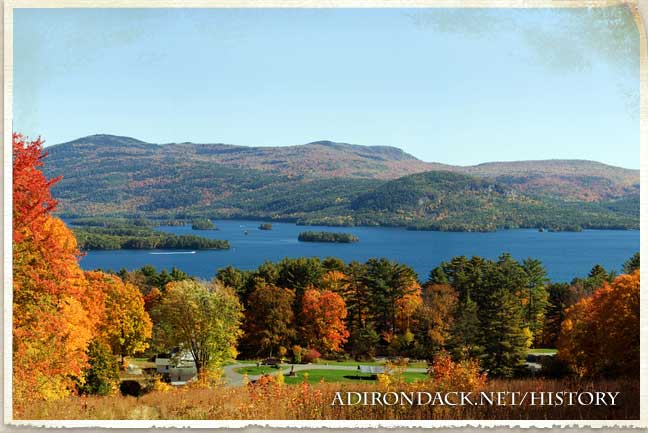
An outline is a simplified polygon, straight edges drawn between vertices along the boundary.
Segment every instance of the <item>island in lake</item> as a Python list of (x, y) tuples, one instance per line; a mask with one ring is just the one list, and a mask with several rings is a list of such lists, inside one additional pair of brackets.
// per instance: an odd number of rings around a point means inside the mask
[(139, 220), (138, 224), (114, 220), (97, 218), (81, 220), (79, 224), (76, 220), (72, 220), (73, 230), (78, 242), (79, 248), (83, 250), (151, 249), (193, 249), (197, 250), (220, 249), (230, 249), (228, 240), (210, 239), (194, 235), (179, 235), (158, 231), (153, 228), (155, 223)]
[(307, 231), (299, 234), (298, 239), (301, 242), (316, 242), (339, 243), (351, 243), (358, 242), (359, 238), (356, 236), (348, 233), (334, 232), (323, 232)]
[(263, 223), (259, 225), (259, 230), (272, 230), (272, 224), (270, 223)]
[(192, 221), (192, 230), (217, 230), (217, 228), (210, 219), (197, 219)]

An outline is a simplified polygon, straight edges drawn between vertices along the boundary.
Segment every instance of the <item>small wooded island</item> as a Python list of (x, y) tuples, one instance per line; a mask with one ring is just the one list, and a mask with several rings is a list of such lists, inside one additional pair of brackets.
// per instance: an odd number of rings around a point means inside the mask
[(334, 232), (323, 232), (307, 231), (299, 234), (298, 239), (301, 242), (318, 242), (341, 243), (351, 243), (358, 242), (359, 238), (356, 236), (348, 233)]
[(217, 230), (216, 226), (215, 226), (211, 220), (207, 219), (197, 219), (192, 221), (192, 230)]
[(177, 235), (154, 230), (151, 223), (147, 221), (143, 222), (136, 221), (135, 223), (121, 220), (98, 220), (72, 221), (78, 225), (72, 229), (76, 236), (80, 249), (85, 250), (147, 249), (193, 249), (197, 250), (214, 249), (230, 249), (228, 240), (210, 239), (194, 235)]
[(259, 226), (259, 230), (272, 230), (272, 224), (270, 223), (263, 223)]

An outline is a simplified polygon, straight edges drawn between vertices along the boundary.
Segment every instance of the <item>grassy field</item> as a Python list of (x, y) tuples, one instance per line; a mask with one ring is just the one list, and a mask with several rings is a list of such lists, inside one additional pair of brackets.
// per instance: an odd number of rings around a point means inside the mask
[[(376, 380), (369, 375), (355, 371), (330, 369), (332, 370), (305, 370), (296, 372), (296, 377), (285, 376), (284, 380), (286, 384), (296, 384), (303, 383), (305, 378), (308, 383), (312, 384), (316, 384), (322, 381), (326, 383), (353, 382), (351, 383), (376, 383)], [(407, 383), (424, 380), (429, 377), (424, 373), (405, 372), (402, 379)]]
[(519, 392), (595, 390), (605, 392), (620, 392), (616, 406), (549, 406), (545, 405), (451, 406), (428, 405), (424, 406), (343, 406), (331, 404), (336, 392), (347, 391), (365, 392), (382, 390), (405, 392), (421, 390), (434, 391), (439, 388), (431, 381), (390, 385), (387, 389), (376, 383), (331, 383), (303, 384), (299, 386), (274, 386), (264, 385), (240, 387), (227, 387), (219, 386), (212, 388), (184, 387), (165, 391), (153, 391), (138, 398), (116, 395), (104, 397), (96, 396), (73, 396), (57, 401), (31, 401), (27, 403), (14, 402), (14, 418), (27, 420), (48, 419), (150, 419), (154, 420), (171, 419), (183, 420), (198, 419), (225, 420), (316, 419), (324, 420), (363, 419), (367, 420), (410, 419), (430, 420), (453, 419), (528, 419), (532, 420), (555, 419), (589, 420), (594, 419), (639, 419), (639, 383), (638, 379), (588, 381), (574, 380), (521, 379), (517, 380), (490, 380), (482, 390), (486, 392), (513, 391)]
[[(319, 365), (342, 366), (350, 366), (365, 365), (374, 366), (385, 365), (386, 361), (382, 360), (378, 361), (357, 361), (353, 360), (341, 361), (321, 359), (315, 363)], [(412, 362), (407, 365), (408, 367), (419, 368), (427, 368), (427, 362)], [(242, 364), (255, 364), (260, 361), (255, 359), (253, 360), (238, 360), (229, 364), (235, 363)], [(290, 364), (290, 361), (285, 364)]]
[[(343, 366), (348, 366), (367, 365), (376, 366), (385, 365), (387, 361), (355, 361), (351, 360), (347, 361), (339, 361), (321, 360), (316, 364), (321, 365), (327, 365), (334, 366), (338, 365)], [(412, 363), (408, 363), (406, 367), (419, 368), (427, 368), (427, 362), (414, 362)]]

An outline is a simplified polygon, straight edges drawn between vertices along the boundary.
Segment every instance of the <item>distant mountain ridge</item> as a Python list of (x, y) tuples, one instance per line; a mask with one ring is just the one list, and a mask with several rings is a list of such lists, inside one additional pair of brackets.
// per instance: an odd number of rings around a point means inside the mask
[(81, 154), (95, 153), (106, 156), (148, 155), (152, 157), (212, 162), (231, 168), (253, 169), (291, 176), (302, 176), (318, 178), (349, 178), (394, 179), (411, 174), (442, 170), (493, 179), (523, 192), (560, 197), (571, 200), (593, 201), (614, 199), (639, 193), (639, 170), (626, 169), (588, 160), (549, 160), (502, 162), (488, 162), (473, 166), (456, 166), (435, 162), (424, 162), (396, 147), (382, 146), (367, 146), (321, 140), (302, 145), (274, 147), (250, 147), (219, 143), (214, 144), (182, 143), (152, 144), (128, 137), (99, 134), (48, 147), (51, 162), (71, 151)]
[[(555, 225), (560, 214), (575, 225), (603, 227), (638, 227), (639, 172), (590, 161), (566, 160), (496, 162), (464, 167), (422, 161), (398, 148), (385, 146), (364, 146), (323, 140), (302, 145), (279, 147), (251, 147), (217, 143), (213, 144), (179, 143), (153, 144), (132, 138), (99, 134), (48, 147), (45, 169), (49, 176), (65, 176), (52, 192), (60, 201), (60, 212), (77, 215), (116, 215), (145, 213), (154, 216), (172, 217), (180, 215), (280, 219), (335, 225), (371, 224), (407, 226), (436, 229), (490, 229), (507, 226), (540, 226), (549, 222)], [(550, 212), (544, 220), (532, 212)]]

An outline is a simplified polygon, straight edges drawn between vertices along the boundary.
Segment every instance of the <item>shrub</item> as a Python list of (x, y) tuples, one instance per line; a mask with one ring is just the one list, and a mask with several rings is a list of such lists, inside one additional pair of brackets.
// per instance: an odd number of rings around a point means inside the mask
[(302, 355), (303, 349), (300, 345), (296, 345), (292, 347), (293, 358), (293, 362), (299, 364), (302, 362)]
[(168, 392), (172, 390), (173, 389), (172, 385), (169, 384), (163, 381), (159, 375), (156, 375), (152, 385), (152, 389), (153, 391), (164, 392)]
[(282, 346), (281, 345), (278, 349), (278, 355), (279, 359), (283, 362), (287, 354), (288, 350), (286, 347)]
[(302, 356), (303, 362), (306, 363), (316, 363), (321, 356), (321, 353), (314, 349), (307, 349), (305, 353)]
[(444, 351), (434, 357), (433, 364), (428, 368), (428, 373), (431, 377), (432, 382), (440, 389), (456, 391), (475, 391), (483, 388), (486, 384), (486, 374), (480, 371), (480, 366), (477, 360), (473, 359), (468, 359), (455, 362), (448, 353)]

